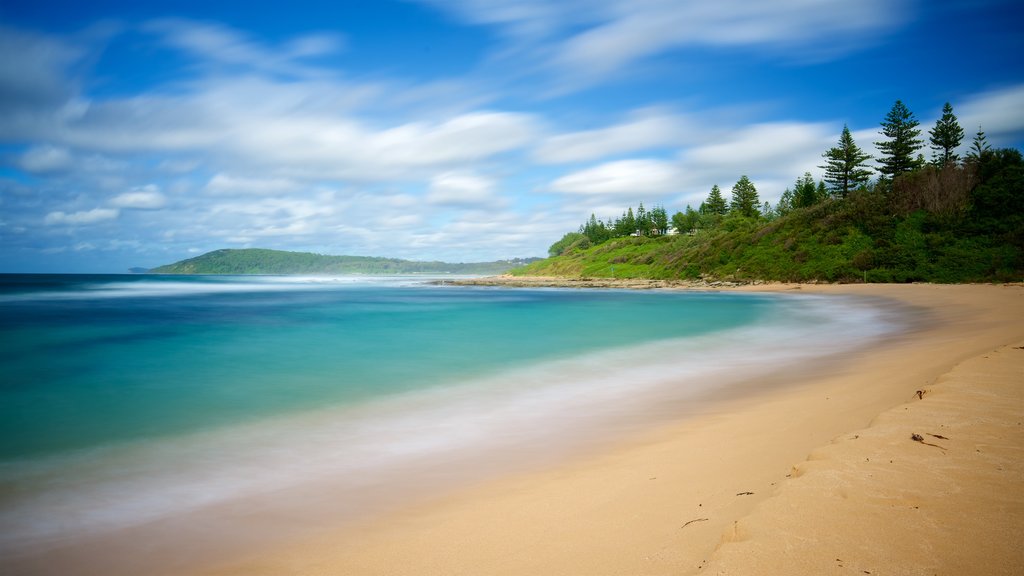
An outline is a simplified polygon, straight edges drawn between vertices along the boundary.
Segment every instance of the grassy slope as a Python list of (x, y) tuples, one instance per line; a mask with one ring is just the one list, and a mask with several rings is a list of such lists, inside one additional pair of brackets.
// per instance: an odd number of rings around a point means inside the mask
[(704, 278), (795, 281), (954, 282), (1021, 280), (1024, 263), (1019, 238), (971, 233), (956, 222), (943, 222), (921, 211), (904, 217), (887, 216), (880, 195), (861, 194), (844, 201), (829, 201), (770, 222), (729, 217), (713, 228), (687, 235), (646, 238), (617, 238), (584, 250), (573, 250), (561, 256), (540, 261), (512, 272), (518, 275), (676, 279)]

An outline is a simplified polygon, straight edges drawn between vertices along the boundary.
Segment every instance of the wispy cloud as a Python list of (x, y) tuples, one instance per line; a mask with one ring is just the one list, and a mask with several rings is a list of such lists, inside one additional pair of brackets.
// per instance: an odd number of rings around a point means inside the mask
[(622, 123), (607, 127), (555, 135), (546, 138), (534, 152), (534, 157), (541, 163), (563, 163), (591, 161), (618, 154), (632, 153), (649, 149), (683, 144), (694, 139), (696, 130), (692, 122), (680, 115), (657, 109), (644, 109), (632, 113), (630, 118)]
[(95, 208), (90, 210), (68, 213), (61, 211), (54, 211), (47, 214), (44, 220), (44, 224), (52, 226), (57, 225), (66, 225), (75, 226), (95, 224), (104, 221), (116, 219), (120, 215), (120, 210), (109, 208)]
[(680, 175), (676, 166), (670, 162), (651, 159), (632, 159), (606, 163), (562, 176), (551, 183), (550, 189), (556, 192), (571, 194), (596, 195), (612, 195), (641, 200), (646, 197), (659, 196), (679, 190), (680, 182)]
[(32, 173), (49, 173), (66, 171), (74, 166), (72, 156), (66, 148), (49, 145), (32, 146), (19, 157), (18, 163), (22, 169)]
[(277, 45), (270, 45), (260, 42), (246, 34), (218, 23), (205, 22), (183, 19), (170, 18), (149, 21), (142, 26), (143, 31), (157, 35), (166, 45), (191, 55), (202, 63), (225, 65), (289, 75), (322, 73), (324, 69), (307, 66), (302, 60), (331, 54), (341, 51), (347, 43), (342, 35), (335, 33), (307, 34)]
[(546, 53), (552, 75), (562, 90), (576, 89), (609, 79), (616, 73), (649, 57), (688, 47), (724, 47), (756, 50), (782, 58), (802, 61), (827, 59), (870, 45), (873, 37), (901, 26), (908, 16), (909, 1), (868, 0), (853, 3), (842, 0), (785, 0), (770, 2), (754, 2), (747, 0), (722, 0), (711, 3), (699, 0), (594, 0), (590, 1), (492, 0), (421, 0), (472, 24), (495, 26), (502, 30), (533, 58), (539, 53)]
[(160, 192), (159, 187), (154, 184), (149, 184), (118, 195), (114, 197), (110, 200), (109, 204), (117, 208), (129, 209), (150, 210), (162, 208), (166, 205), (167, 201), (166, 197)]
[(493, 180), (475, 174), (464, 172), (445, 172), (432, 178), (426, 200), (432, 204), (459, 206), (485, 206), (495, 204), (497, 199), (494, 194), (494, 184)]
[(972, 96), (961, 105), (956, 106), (954, 110), (964, 128), (968, 141), (974, 135), (979, 127), (986, 133), (986, 140), (997, 145), (1001, 145), (1024, 132), (1024, 84), (986, 91)]

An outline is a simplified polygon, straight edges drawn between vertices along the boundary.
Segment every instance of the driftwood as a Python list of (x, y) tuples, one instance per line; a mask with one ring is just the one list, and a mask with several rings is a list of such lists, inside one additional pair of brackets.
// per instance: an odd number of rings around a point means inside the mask
[(947, 449), (942, 446), (933, 443), (925, 442), (924, 437), (916, 433), (912, 433), (911, 439), (922, 444), (930, 446), (936, 447), (944, 451)]
[(745, 492), (741, 492), (736, 494), (737, 496), (752, 495), (755, 493), (753, 492), (747, 491)]
[(696, 518), (698, 519), (690, 520), (680, 527), (683, 528), (693, 523), (705, 521), (706, 521), (710, 520), (707, 518)]

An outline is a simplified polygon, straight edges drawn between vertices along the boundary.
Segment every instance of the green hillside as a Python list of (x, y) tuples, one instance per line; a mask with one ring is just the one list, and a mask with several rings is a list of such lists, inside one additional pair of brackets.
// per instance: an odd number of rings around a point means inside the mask
[[(767, 210), (746, 215), (736, 210), (694, 213), (689, 229), (678, 235), (641, 234), (606, 238), (621, 221), (606, 226), (593, 219), (552, 246), (553, 257), (512, 271), (517, 275), (675, 279), (708, 279), (855, 282), (945, 282), (1020, 281), (1024, 276), (1024, 162), (1016, 149), (986, 150), (978, 161), (938, 168), (926, 168), (888, 180), (862, 186), (844, 196), (815, 196), (812, 181), (806, 207), (788, 206), (784, 214)], [(672, 220), (685, 228), (684, 215), (677, 214)], [(633, 217), (632, 209), (622, 220)]]
[(371, 274), (375, 275), (396, 274), (499, 274), (532, 261), (520, 259), (475, 263), (424, 262), (372, 257), (322, 255), (313, 253), (260, 249), (221, 249), (196, 257), (151, 269), (149, 273), (168, 274)]

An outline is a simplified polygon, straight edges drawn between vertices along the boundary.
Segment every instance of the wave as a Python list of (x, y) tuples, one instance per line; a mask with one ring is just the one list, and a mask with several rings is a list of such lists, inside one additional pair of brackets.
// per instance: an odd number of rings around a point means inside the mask
[(453, 276), (370, 276), (350, 275), (328, 276), (157, 276), (135, 277), (131, 280), (93, 280), (68, 276), (62, 277), (63, 281), (49, 284), (57, 284), (60, 289), (19, 289), (18, 285), (6, 287), (5, 293), (0, 293), (0, 303), (14, 302), (171, 297), (217, 294), (271, 292), (334, 289), (349, 287), (407, 287), (425, 284), (433, 280), (457, 278)]

